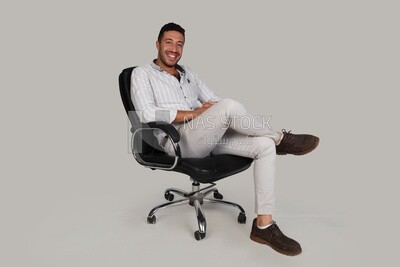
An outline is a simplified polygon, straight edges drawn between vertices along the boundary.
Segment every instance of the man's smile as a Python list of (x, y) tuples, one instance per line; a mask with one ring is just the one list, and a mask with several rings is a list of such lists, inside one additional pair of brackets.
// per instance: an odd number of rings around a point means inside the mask
[(167, 57), (168, 58), (172, 60), (176, 60), (174, 59), (178, 58), (179, 54), (177, 53), (171, 52), (167, 52), (165, 53)]

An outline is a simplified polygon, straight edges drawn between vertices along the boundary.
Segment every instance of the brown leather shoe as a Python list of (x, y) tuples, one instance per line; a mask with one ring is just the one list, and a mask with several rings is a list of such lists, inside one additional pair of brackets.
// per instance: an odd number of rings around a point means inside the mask
[(292, 134), (291, 131), (287, 132), (284, 128), (282, 131), (283, 137), (280, 143), (276, 148), (276, 154), (279, 155), (293, 154), (294, 155), (303, 155), (311, 152), (318, 146), (319, 142), (319, 138), (315, 136), (306, 134)]
[(300, 244), (296, 241), (284, 235), (281, 231), (274, 220), (272, 225), (265, 229), (258, 229), (256, 219), (254, 219), (252, 228), (250, 236), (250, 239), (254, 241), (259, 243), (268, 245), (276, 251), (285, 255), (292, 256), (300, 254), (302, 251)]

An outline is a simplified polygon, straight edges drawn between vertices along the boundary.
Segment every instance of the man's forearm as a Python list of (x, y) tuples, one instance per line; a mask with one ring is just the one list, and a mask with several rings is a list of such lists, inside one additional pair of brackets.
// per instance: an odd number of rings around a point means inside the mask
[(188, 122), (189, 121), (193, 119), (199, 115), (199, 111), (197, 109), (195, 110), (179, 110), (178, 109), (177, 114), (173, 122), (174, 123)]
[(177, 114), (173, 122), (174, 123), (178, 123), (187, 122), (195, 118), (201, 114), (214, 104), (214, 102), (206, 102), (208, 103), (203, 103), (201, 107), (199, 107), (194, 110), (179, 110), (178, 109)]

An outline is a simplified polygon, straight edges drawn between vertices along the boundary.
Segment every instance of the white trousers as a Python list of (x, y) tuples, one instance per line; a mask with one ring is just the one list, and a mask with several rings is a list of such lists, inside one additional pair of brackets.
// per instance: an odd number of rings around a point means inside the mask
[[(259, 215), (269, 214), (273, 214), (275, 206), (275, 162), (276, 154), (274, 141), (277, 137), (277, 133), (271, 129), (266, 119), (261, 117), (251, 115), (247, 112), (242, 104), (232, 99), (223, 99), (209, 108), (198, 117), (177, 127), (181, 137), (179, 144), (181, 151), (183, 157), (204, 157), (210, 154), (231, 154), (255, 159), (254, 160), (254, 169), (255, 207), (255, 213)], [(167, 153), (172, 155), (174, 154), (171, 142), (166, 142), (164, 147)]]

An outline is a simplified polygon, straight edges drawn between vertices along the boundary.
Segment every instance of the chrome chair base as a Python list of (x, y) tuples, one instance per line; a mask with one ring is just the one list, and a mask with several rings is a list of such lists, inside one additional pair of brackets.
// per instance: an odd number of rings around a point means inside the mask
[[(196, 213), (198, 224), (198, 230), (194, 232), (195, 240), (202, 240), (206, 235), (206, 219), (202, 209), (202, 204), (220, 204), (237, 208), (240, 212), (238, 216), (238, 223), (242, 224), (246, 224), (246, 217), (244, 209), (239, 205), (235, 203), (227, 201), (222, 200), (223, 196), (219, 193), (213, 182), (211, 185), (204, 188), (200, 189), (200, 185), (197, 181), (193, 181), (192, 186), (192, 191), (188, 192), (178, 189), (174, 188), (170, 188), (166, 189), (164, 195), (168, 202), (157, 206), (152, 209), (149, 213), (146, 221), (150, 224), (156, 224), (156, 218), (155, 213), (162, 209), (189, 204), (194, 207)], [(184, 198), (173, 201), (175, 194)], [(214, 198), (208, 198), (207, 196), (211, 194), (213, 193)]]

